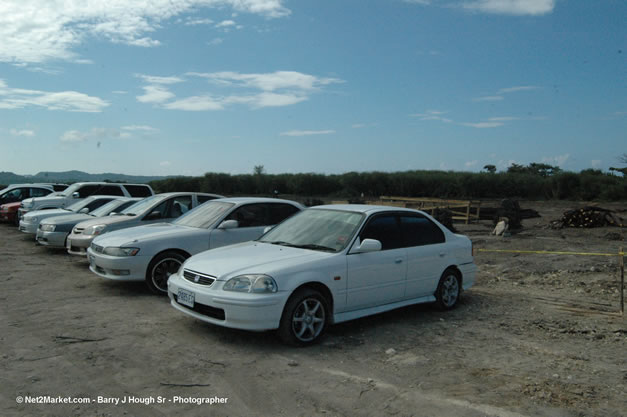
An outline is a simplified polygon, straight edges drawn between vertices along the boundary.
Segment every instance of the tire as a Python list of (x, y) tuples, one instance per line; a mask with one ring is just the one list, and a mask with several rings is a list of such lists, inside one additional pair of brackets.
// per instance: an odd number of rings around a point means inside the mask
[(440, 279), (436, 292), (436, 303), (441, 310), (449, 310), (455, 307), (461, 296), (461, 279), (458, 272), (452, 269), (445, 270)]
[(320, 340), (326, 329), (330, 320), (330, 310), (328, 300), (318, 291), (308, 288), (304, 288), (294, 292), (287, 302), (283, 311), (278, 332), (280, 338), (284, 343), (295, 346), (304, 346), (313, 344)]
[(187, 257), (178, 252), (168, 251), (160, 254), (154, 257), (147, 268), (145, 280), (150, 290), (156, 294), (167, 294), (167, 281), (170, 275), (176, 273)]

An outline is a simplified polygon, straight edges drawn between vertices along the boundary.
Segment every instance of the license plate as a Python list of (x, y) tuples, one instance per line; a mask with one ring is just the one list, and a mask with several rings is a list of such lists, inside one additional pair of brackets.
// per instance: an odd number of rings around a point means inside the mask
[(195, 293), (182, 289), (178, 289), (177, 299), (178, 303), (193, 308), (194, 306), (195, 297)]

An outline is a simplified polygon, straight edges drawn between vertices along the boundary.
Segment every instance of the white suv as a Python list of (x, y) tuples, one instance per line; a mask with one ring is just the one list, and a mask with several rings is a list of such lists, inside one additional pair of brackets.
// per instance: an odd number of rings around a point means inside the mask
[(73, 184), (63, 191), (52, 196), (34, 198), (30, 198), (23, 200), (18, 213), (19, 218), (22, 218), (24, 214), (30, 211), (57, 208), (62, 208), (79, 201), (91, 195), (109, 195), (123, 197), (148, 197), (154, 195), (154, 192), (150, 186), (145, 184), (136, 184), (97, 182), (83, 182)]

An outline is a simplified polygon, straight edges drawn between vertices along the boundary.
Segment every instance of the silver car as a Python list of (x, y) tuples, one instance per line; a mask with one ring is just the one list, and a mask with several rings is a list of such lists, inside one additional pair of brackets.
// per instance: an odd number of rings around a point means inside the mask
[(305, 208), (297, 202), (271, 198), (225, 198), (206, 203), (169, 224), (165, 223), (129, 228), (97, 237), (88, 250), (91, 271), (102, 277), (116, 280), (137, 281), (145, 280), (152, 292), (165, 294), (167, 290), (167, 281), (170, 275), (177, 272), (184, 260), (190, 256), (206, 250), (256, 239), (260, 237), (269, 226), (275, 225)]
[(72, 233), (68, 237), (67, 244), (69, 248), (68, 253), (76, 255), (85, 255), (87, 249), (95, 237), (112, 231), (131, 227), (155, 223), (169, 222), (201, 204), (214, 199), (224, 197), (215, 194), (188, 192), (175, 192), (159, 194), (145, 199), (120, 212), (121, 216), (112, 216), (104, 218), (97, 218), (79, 223), (72, 229)]
[(40, 222), (37, 230), (36, 239), (39, 244), (46, 246), (60, 248), (66, 247), (66, 240), (75, 225), (83, 221), (91, 219), (95, 217), (103, 217), (123, 210), (141, 200), (141, 198), (132, 198), (122, 197), (111, 201), (96, 209), (89, 213), (80, 213), (64, 216), (57, 216), (48, 218)]

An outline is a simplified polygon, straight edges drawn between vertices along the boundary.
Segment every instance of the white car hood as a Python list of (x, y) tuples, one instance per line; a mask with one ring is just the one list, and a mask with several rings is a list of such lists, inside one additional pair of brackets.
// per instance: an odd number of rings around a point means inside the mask
[(36, 210), (26, 213), (24, 216), (25, 219), (29, 219), (35, 217), (39, 219), (46, 218), (54, 216), (64, 216), (74, 214), (76, 213), (74, 212), (63, 209), (48, 209), (46, 210)]
[(137, 216), (128, 216), (121, 214), (117, 214), (119, 215), (98, 217), (87, 220), (80, 223), (79, 224), (81, 228), (86, 228), (90, 226), (99, 225), (103, 224), (106, 225), (110, 225), (125, 222), (129, 222), (137, 220)]
[(33, 205), (34, 207), (45, 204), (48, 205), (57, 205), (61, 207), (65, 205), (66, 201), (66, 197), (60, 196), (51, 196), (53, 197), (46, 196), (41, 197), (33, 197), (23, 200), (23, 205)]
[(140, 244), (145, 241), (166, 240), (170, 239), (175, 240), (179, 240), (184, 237), (195, 236), (207, 236), (207, 229), (192, 228), (174, 225), (167, 223), (158, 223), (154, 224), (138, 226), (115, 231), (98, 236), (93, 242), (104, 247), (121, 247), (137, 243)]
[(216, 277), (220, 279), (227, 279), (233, 276), (246, 273), (267, 274), (272, 276), (274, 272), (283, 269), (336, 255), (336, 253), (332, 253), (277, 245), (253, 241), (205, 251), (191, 257), (184, 263), (183, 267), (198, 272)]

